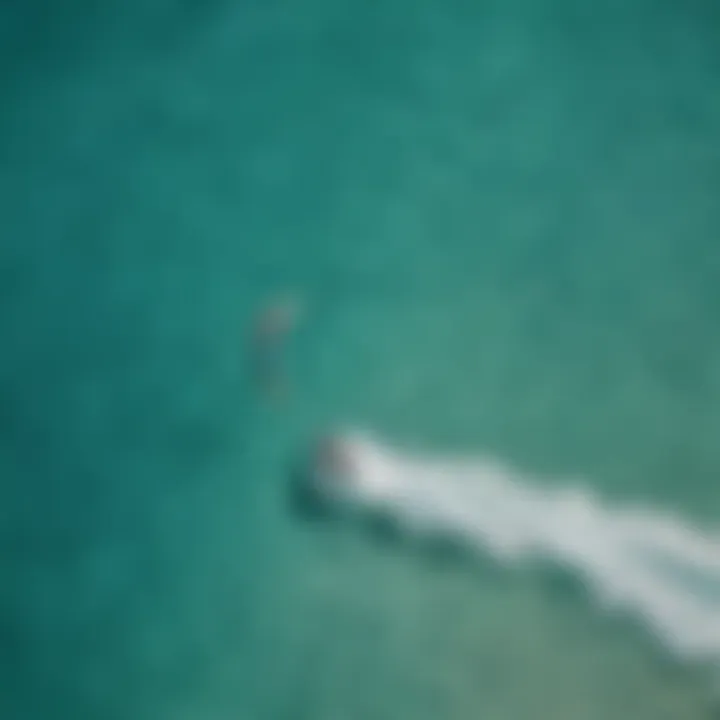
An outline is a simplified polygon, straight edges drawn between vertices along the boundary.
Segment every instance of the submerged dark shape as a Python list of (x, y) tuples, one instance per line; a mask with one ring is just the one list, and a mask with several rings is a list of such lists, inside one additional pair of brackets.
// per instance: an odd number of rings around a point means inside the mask
[(307, 519), (328, 519), (338, 516), (344, 504), (342, 500), (343, 490), (351, 484), (352, 470), (341, 441), (333, 436), (325, 435), (313, 444), (310, 451), (304, 454), (291, 468), (288, 497), (291, 511)]
[(297, 299), (290, 297), (276, 299), (262, 308), (255, 317), (251, 331), (250, 345), (251, 349), (251, 363), (256, 381), (265, 391), (274, 394), (287, 390), (286, 365), (286, 346), (290, 335), (297, 325), (301, 314), (301, 305)]
[(332, 505), (328, 498), (320, 492), (317, 486), (313, 483), (311, 474), (302, 463), (297, 463), (291, 468), (288, 495), (289, 509), (293, 515), (310, 520), (328, 520), (334, 515)]
[(345, 529), (358, 532), (370, 542), (387, 548), (402, 546), (404, 552), (417, 556), (434, 566), (461, 561), (466, 555), (466, 549), (460, 539), (451, 535), (430, 533), (419, 535), (408, 531), (390, 509), (380, 506), (366, 505), (352, 500), (353, 474), (343, 451), (343, 443), (332, 436), (324, 436), (307, 453), (292, 465), (289, 475), (287, 498), (289, 511), (295, 518), (310, 523), (317, 529), (341, 526)]
[(435, 537), (430, 534), (419, 537), (404, 528), (400, 519), (390, 507), (381, 502), (368, 502), (366, 493), (373, 492), (372, 483), (365, 474), (368, 468), (364, 465), (362, 441), (333, 434), (322, 436), (291, 468), (288, 487), (288, 503), (290, 511), (295, 517), (319, 524), (341, 522), (347, 525), (351, 524), (370, 538), (384, 543), (408, 542), (434, 555), (445, 556), (457, 554), (458, 543), (451, 537)]

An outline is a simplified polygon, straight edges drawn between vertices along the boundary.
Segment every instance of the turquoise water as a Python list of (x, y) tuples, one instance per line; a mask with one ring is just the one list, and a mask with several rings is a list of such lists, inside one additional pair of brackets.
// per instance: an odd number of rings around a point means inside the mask
[[(670, 657), (633, 623), (601, 613), (583, 593), (541, 573), (506, 570), (479, 558), (440, 565), (405, 543), (383, 544), (341, 526), (313, 526), (289, 514), (285, 498), (290, 464), (318, 429), (349, 422), (430, 451), (493, 452), (544, 478), (583, 477), (608, 500), (662, 507), (699, 526), (716, 524), (720, 513), (720, 336), (716, 322), (720, 309), (720, 13), (711, 2), (505, 2), (163, 2), (90, 4), (75, 0), (60, 10), (33, 4), (0, 7), (3, 350), (0, 360), (2, 404), (0, 717), (152, 720), (448, 718), (701, 719), (718, 712), (715, 673)], [(246, 334), (251, 316), (270, 297), (289, 290), (303, 298), (308, 310), (290, 349), (290, 393), (277, 402), (259, 396), (247, 372)]]

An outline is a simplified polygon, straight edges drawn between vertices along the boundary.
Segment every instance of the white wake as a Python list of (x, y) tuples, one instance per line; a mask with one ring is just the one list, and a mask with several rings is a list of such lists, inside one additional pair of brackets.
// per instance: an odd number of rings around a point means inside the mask
[(396, 450), (362, 434), (346, 434), (337, 439), (343, 446), (344, 464), (322, 491), (349, 499), (356, 504), (389, 511), (407, 532), (445, 532), (504, 563), (536, 558), (561, 565), (581, 578), (604, 607), (630, 612), (642, 619), (668, 648), (687, 659), (720, 660), (720, 533), (702, 531), (676, 517), (646, 508), (615, 509), (603, 504), (592, 492), (577, 485), (551, 490), (507, 465), (487, 458), (444, 459)]

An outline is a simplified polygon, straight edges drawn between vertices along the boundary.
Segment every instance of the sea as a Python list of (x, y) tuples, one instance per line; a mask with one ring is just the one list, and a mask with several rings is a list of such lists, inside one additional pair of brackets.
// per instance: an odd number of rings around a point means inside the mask
[[(5, 720), (709, 720), (720, 717), (720, 10), (717, 0), (106, 0), (2, 0), (0, 14), (0, 716)], [(416, 532), (383, 533), (362, 523), (304, 513), (289, 500), (289, 488), (318, 436), (359, 431), (389, 450), (407, 489), (387, 510), (396, 520), (425, 514), (460, 551), (443, 551)], [(250, 327), (279, 297), (303, 309), (285, 340), (273, 391), (256, 382)]]

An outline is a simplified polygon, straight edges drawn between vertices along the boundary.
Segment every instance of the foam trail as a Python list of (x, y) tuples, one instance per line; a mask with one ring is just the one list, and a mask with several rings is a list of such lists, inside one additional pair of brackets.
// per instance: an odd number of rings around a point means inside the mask
[(351, 467), (341, 491), (355, 503), (389, 511), (407, 532), (445, 532), (505, 563), (527, 559), (553, 561), (581, 577), (604, 607), (630, 612), (643, 620), (668, 648), (685, 659), (720, 660), (720, 534), (702, 532), (679, 518), (644, 508), (614, 509), (604, 504), (589, 491), (579, 486), (550, 490), (505, 464), (486, 458), (464, 459), (440, 459), (393, 450), (367, 436), (348, 434), (342, 438)]

